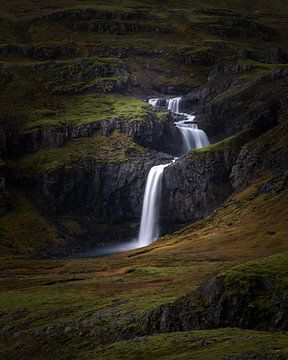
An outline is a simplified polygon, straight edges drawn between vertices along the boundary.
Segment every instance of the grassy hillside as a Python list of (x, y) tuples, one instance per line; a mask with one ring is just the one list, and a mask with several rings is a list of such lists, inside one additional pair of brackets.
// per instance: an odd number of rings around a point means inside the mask
[[(126, 343), (116, 342), (113, 346), (105, 344), (132, 336), (128, 328), (135, 329), (149, 309), (174, 300), (190, 291), (212, 277), (244, 261), (287, 251), (287, 190), (275, 196), (270, 193), (258, 193), (264, 183), (259, 182), (231, 199), (220, 209), (207, 219), (187, 228), (180, 232), (162, 239), (148, 248), (105, 258), (49, 261), (29, 261), (13, 260), (8, 257), (1, 259), (1, 298), (2, 354), (3, 358), (10, 356), (28, 359), (32, 351), (45, 360), (57, 355), (61, 350), (61, 358), (91, 358), (106, 357), (119, 358), (123, 352), (127, 351), (131, 359), (145, 351), (144, 356), (165, 356), (171, 353), (174, 342), (183, 342), (183, 354), (177, 358), (186, 358), (185, 352), (194, 347), (193, 343), (200, 353), (195, 358), (204, 352), (208, 358), (215, 359), (221, 358), (220, 354), (226, 355), (246, 352), (277, 351), (287, 353), (285, 335), (239, 330), (216, 330), (189, 334), (181, 333), (149, 338), (141, 338)], [(277, 278), (286, 280), (287, 255), (280, 262), (276, 259), (235, 268), (227, 278), (234, 283), (238, 276), (245, 277), (245, 273), (261, 273), (265, 277), (275, 273)], [(203, 339), (213, 339), (208, 349)], [(187, 337), (193, 337), (193, 342), (187, 342)], [(162, 342), (160, 347), (155, 348), (158, 341)], [(239, 335), (244, 341), (238, 342)], [(137, 346), (143, 343), (143, 349)]]

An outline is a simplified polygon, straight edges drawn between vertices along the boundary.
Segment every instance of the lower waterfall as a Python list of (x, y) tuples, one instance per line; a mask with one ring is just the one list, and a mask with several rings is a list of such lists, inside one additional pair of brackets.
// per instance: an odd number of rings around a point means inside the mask
[(161, 201), (162, 180), (163, 172), (164, 168), (168, 166), (169, 164), (154, 166), (151, 168), (147, 178), (145, 189), (143, 205), (142, 209), (141, 222), (139, 236), (138, 240), (141, 247), (148, 245), (159, 237), (159, 213)]

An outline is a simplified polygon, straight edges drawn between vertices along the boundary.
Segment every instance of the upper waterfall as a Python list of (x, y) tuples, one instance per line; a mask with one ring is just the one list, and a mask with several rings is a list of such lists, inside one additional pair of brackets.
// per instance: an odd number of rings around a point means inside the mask
[[(198, 125), (194, 122), (195, 116), (191, 114), (180, 112), (180, 106), (182, 98), (180, 96), (175, 98), (171, 98), (166, 100), (166, 108), (170, 111), (178, 115), (182, 115), (184, 119), (176, 122), (175, 123), (181, 134), (183, 141), (183, 153), (185, 154), (194, 149), (198, 149), (209, 145), (209, 140), (204, 130), (198, 128)], [(149, 103), (153, 106), (159, 106), (161, 101), (159, 98), (149, 99)]]

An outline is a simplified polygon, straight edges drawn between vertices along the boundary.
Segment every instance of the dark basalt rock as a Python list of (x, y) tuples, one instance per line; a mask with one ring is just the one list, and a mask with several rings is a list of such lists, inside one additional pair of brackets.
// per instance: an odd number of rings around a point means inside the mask
[[(125, 239), (132, 234), (128, 223), (138, 223), (140, 218), (146, 180), (149, 171), (152, 166), (172, 161), (172, 157), (166, 154), (151, 151), (137, 156), (132, 154), (129, 159), (122, 162), (99, 162), (97, 158), (85, 159), (76, 159), (68, 166), (64, 166), (54, 170), (31, 173), (15, 169), (7, 174), (7, 180), (10, 184), (24, 191), (41, 213), (51, 219), (62, 228), (58, 223), (58, 219), (62, 216), (69, 216), (76, 217), (79, 224), (85, 231), (85, 236), (71, 236), (69, 247), (66, 243), (69, 252), (78, 250), (83, 251), (107, 241), (116, 241)], [(57, 250), (50, 249), (51, 253), (56, 254)], [(102, 224), (106, 225), (105, 230), (101, 228)]]
[[(219, 276), (196, 290), (190, 295), (179, 299), (172, 303), (160, 306), (143, 319), (142, 326), (145, 334), (150, 334), (164, 332), (184, 331), (196, 329), (208, 329), (225, 327), (256, 328), (264, 330), (287, 330), (288, 326), (288, 321), (287, 302), (288, 292), (284, 290), (280, 292), (275, 290), (273, 286), (273, 280), (268, 278), (262, 277), (249, 278), (249, 282), (244, 292), (236, 281), (234, 285), (226, 285), (224, 276)], [(257, 299), (263, 299), (263, 297), (269, 306), (257, 306)]]
[(191, 48), (188, 48), (186, 52), (185, 51), (179, 52), (171, 52), (171, 50), (167, 50), (169, 60), (178, 64), (185, 65), (200, 65), (209, 66), (214, 65), (217, 59), (217, 51), (214, 49), (210, 48), (202, 50), (192, 51), (191, 53)]
[[(250, 71), (251, 67), (235, 66), (226, 65), (224, 66), (216, 66), (209, 77), (209, 81), (206, 85), (192, 91), (183, 97), (183, 111), (193, 108), (199, 115), (196, 119), (200, 127), (206, 131), (211, 142), (215, 142), (235, 134), (242, 130), (257, 129), (258, 135), (276, 124), (278, 120), (278, 114), (284, 100), (283, 88), (287, 88), (287, 83), (286, 78), (288, 71), (287, 69), (280, 69), (267, 74), (253, 80), (248, 83), (243, 80), (230, 76), (246, 71)], [(269, 88), (265, 85), (269, 83)]]
[(164, 170), (163, 185), (163, 194), (162, 199), (163, 209), (162, 211), (163, 221), (178, 223), (187, 223), (202, 218), (210, 213), (222, 203), (232, 193), (233, 189), (229, 176), (239, 154), (241, 146), (235, 146), (224, 150), (195, 153), (192, 153), (174, 163)]
[(56, 147), (62, 146), (70, 139), (93, 136), (97, 133), (104, 135), (108, 135), (117, 130), (128, 135), (138, 144), (145, 147), (149, 147), (161, 151), (177, 155), (181, 151), (182, 141), (179, 131), (174, 124), (173, 118), (168, 113), (165, 118), (159, 119), (152, 111), (151, 114), (142, 120), (128, 121), (124, 119), (119, 119), (115, 118), (110, 120), (90, 122), (91, 123), (80, 125), (67, 125), (57, 126), (43, 125), (23, 134), (16, 136), (14, 135), (5, 139), (5, 133), (3, 133), (3, 141), (6, 140), (3, 145), (7, 146), (9, 152), (16, 154), (22, 154), (26, 152), (34, 152), (43, 144)]
[(17, 44), (5, 44), (0, 47), (0, 55), (5, 57), (8, 56), (18, 56), (31, 58), (36, 59), (46, 59), (44, 60), (53, 59), (58, 59), (67, 58), (75, 55), (75, 51), (73, 43), (61, 44), (55, 44), (50, 44), (42, 45), (33, 45), (29, 46)]
[(239, 48), (237, 52), (240, 57), (245, 58), (246, 58), (264, 63), (273, 64), (287, 64), (288, 60), (288, 54), (287, 50), (280, 48), (272, 46), (268, 46), (263, 49), (256, 50)]
[(147, 24), (131, 23), (120, 23), (114, 22), (108, 23), (103, 21), (92, 22), (90, 21), (86, 23), (85, 22), (77, 23), (72, 26), (75, 31), (96, 32), (104, 32), (121, 34), (125, 34), (130, 32), (134, 33), (141, 32), (153, 32), (170, 33), (174, 32), (172, 28), (166, 25), (158, 26), (152, 25), (148, 23)]
[(122, 61), (115, 59), (106, 59), (106, 61), (99, 60), (98, 58), (80, 58), (75, 60), (63, 61), (48, 61), (40, 63), (36, 63), (31, 66), (31, 71), (44, 72), (49, 74), (49, 82), (45, 85), (55, 94), (59, 94), (64, 93), (69, 94), (85, 92), (94, 92), (98, 91), (97, 86), (98, 85), (105, 81), (108, 82), (113, 80), (116, 85), (120, 83), (121, 87), (117, 88), (118, 92), (122, 93), (126, 93), (133, 87), (137, 85), (135, 77), (130, 73), (127, 65)]
[[(261, 190), (265, 192), (270, 192), (275, 195), (284, 189), (288, 187), (287, 181), (288, 157), (288, 150), (286, 146), (274, 147), (277, 142), (285, 144), (287, 140), (287, 132), (288, 124), (286, 118), (275, 127), (269, 134), (265, 134), (257, 139), (253, 144), (247, 144), (243, 147), (235, 164), (232, 170), (231, 177), (235, 190), (240, 191), (248, 185), (254, 179), (269, 171), (273, 173), (273, 178)], [(279, 186), (274, 189), (274, 184), (282, 180), (282, 185), (279, 189)]]
[(276, 29), (252, 20), (252, 19), (238, 15), (236, 16), (228, 16), (220, 17), (213, 21), (209, 23), (208, 27), (208, 31), (216, 35), (227, 37), (232, 37), (253, 38), (257, 37), (258, 40), (269, 40), (272, 35), (277, 35), (277, 31)]
[[(170, 33), (174, 30), (169, 26), (165, 24), (161, 24), (160, 19), (145, 12), (141, 11), (111, 11), (101, 10), (94, 8), (79, 8), (77, 9), (69, 9), (50, 13), (44, 16), (33, 19), (32, 22), (44, 21), (55, 22), (60, 22), (76, 31), (97, 32), (107, 32), (111, 33), (124, 34), (128, 32), (149, 32), (153, 31), (155, 32)], [(154, 25), (154, 23), (160, 23), (160, 25)], [(153, 25), (148, 22), (153, 21)]]
[(286, 360), (288, 359), (288, 355), (282, 354), (284, 353), (279, 354), (271, 353), (267, 352), (269, 353), (259, 354), (257, 354), (245, 353), (233, 356), (229, 356), (221, 358), (221, 360)]
[(94, 8), (76, 8), (74, 9), (66, 9), (61, 11), (53, 12), (47, 14), (41, 17), (36, 18), (32, 21), (39, 21), (43, 20), (50, 21), (57, 21), (78, 20), (92, 20), (94, 19), (106, 21), (113, 20), (145, 20), (154, 19), (151, 15), (146, 12), (142, 11), (126, 11), (128, 12), (116, 11), (101, 10)]
[(25, 173), (15, 170), (14, 173), (7, 174), (9, 178), (9, 182), (22, 188), (33, 189), (33, 192), (39, 194), (38, 199), (42, 203), (42, 207), (47, 208), (51, 214), (57, 215), (73, 209), (73, 212), (88, 213), (93, 214), (98, 222), (112, 223), (129, 219), (139, 219), (140, 209), (144, 191), (146, 179), (150, 168), (155, 165), (171, 161), (172, 157), (163, 153), (147, 152), (142, 156), (133, 156), (124, 162), (116, 163), (99, 163), (98, 158), (86, 160), (79, 159), (72, 162), (71, 166), (63, 167), (53, 170), (37, 173)]

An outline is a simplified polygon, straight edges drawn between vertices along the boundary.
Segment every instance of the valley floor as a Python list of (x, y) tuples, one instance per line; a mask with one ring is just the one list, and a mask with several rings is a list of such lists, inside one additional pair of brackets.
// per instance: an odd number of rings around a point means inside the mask
[[(2, 359), (32, 359), (143, 359), (225, 359), (229, 356), (243, 354), (232, 359), (254, 359), (251, 354), (271, 354), (258, 359), (282, 359), (288, 356), (288, 334), (284, 332), (267, 332), (231, 328), (200, 331), (180, 332), (147, 336), (143, 332), (141, 326), (143, 319), (153, 309), (161, 304), (170, 303), (221, 273), (229, 271), (236, 265), (258, 258), (265, 258), (270, 255), (288, 252), (287, 233), (288, 209), (288, 190), (281, 191), (277, 194), (263, 190), (266, 178), (230, 199), (207, 219), (196, 223), (175, 234), (164, 237), (149, 247), (112, 256), (92, 259), (64, 260), (40, 260), (30, 261), (10, 258), (1, 258), (1, 287), (0, 300), (1, 348), (0, 353)], [(238, 273), (246, 272), (250, 275), (273, 276), (277, 273), (277, 281), (283, 279), (283, 286), (287, 288), (287, 270), (288, 256), (273, 256), (263, 265), (260, 260)]]

